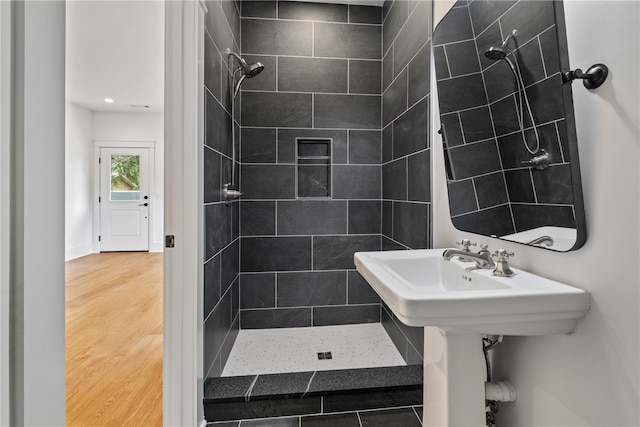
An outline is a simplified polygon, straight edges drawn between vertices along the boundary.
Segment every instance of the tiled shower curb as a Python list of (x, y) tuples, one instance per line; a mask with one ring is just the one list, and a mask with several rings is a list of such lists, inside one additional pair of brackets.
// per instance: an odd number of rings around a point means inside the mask
[(422, 395), (423, 371), (421, 365), (323, 371), (210, 378), (205, 382), (204, 405), (205, 417), (209, 422), (301, 415), (323, 414), (370, 409), (402, 407), (422, 405)]

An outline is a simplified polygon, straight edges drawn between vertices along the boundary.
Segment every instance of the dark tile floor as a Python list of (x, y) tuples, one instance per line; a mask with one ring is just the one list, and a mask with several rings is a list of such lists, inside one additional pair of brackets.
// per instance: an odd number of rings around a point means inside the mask
[(421, 427), (422, 407), (406, 407), (402, 408), (349, 412), (334, 414), (312, 415), (250, 420), (217, 422), (207, 424), (207, 427)]

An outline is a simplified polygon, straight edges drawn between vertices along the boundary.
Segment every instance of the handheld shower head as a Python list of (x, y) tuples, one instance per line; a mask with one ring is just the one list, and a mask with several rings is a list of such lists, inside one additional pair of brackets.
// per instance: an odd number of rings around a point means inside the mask
[(244, 58), (227, 48), (227, 55), (235, 58), (240, 64), (240, 68), (246, 78), (250, 78), (254, 77), (264, 70), (264, 66), (261, 62), (256, 62), (249, 65)]
[(517, 36), (517, 30), (513, 30), (511, 34), (504, 40), (500, 46), (492, 46), (484, 52), (485, 56), (486, 57), (491, 60), (500, 60), (505, 59), (507, 55), (510, 51), (507, 47), (509, 41)]

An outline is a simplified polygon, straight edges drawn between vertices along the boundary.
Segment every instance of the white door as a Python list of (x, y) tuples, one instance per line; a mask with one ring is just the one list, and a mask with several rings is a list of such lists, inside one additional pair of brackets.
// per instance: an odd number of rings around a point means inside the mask
[(149, 251), (149, 206), (151, 202), (149, 196), (149, 148), (106, 148), (102, 147), (100, 153), (100, 251)]

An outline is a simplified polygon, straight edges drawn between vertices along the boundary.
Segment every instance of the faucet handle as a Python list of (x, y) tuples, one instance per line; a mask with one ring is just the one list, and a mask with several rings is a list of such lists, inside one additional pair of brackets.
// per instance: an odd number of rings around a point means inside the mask
[(499, 249), (494, 252), (493, 257), (497, 258), (497, 262), (504, 261), (505, 261), (509, 258), (515, 256), (514, 252), (509, 253), (507, 250), (503, 249)]
[(456, 242), (456, 244), (462, 246), (463, 250), (466, 252), (470, 252), (469, 246), (474, 246), (478, 245), (476, 243), (472, 243), (469, 239), (462, 239), (461, 242)]
[(480, 244), (480, 251), (478, 253), (482, 255), (483, 254), (490, 253), (488, 249), (488, 244)]
[(495, 268), (492, 273), (493, 275), (501, 277), (510, 277), (516, 274), (511, 270), (508, 264), (507, 259), (514, 256), (513, 252), (510, 253), (503, 249), (498, 249), (493, 255), (495, 259), (496, 264)]

